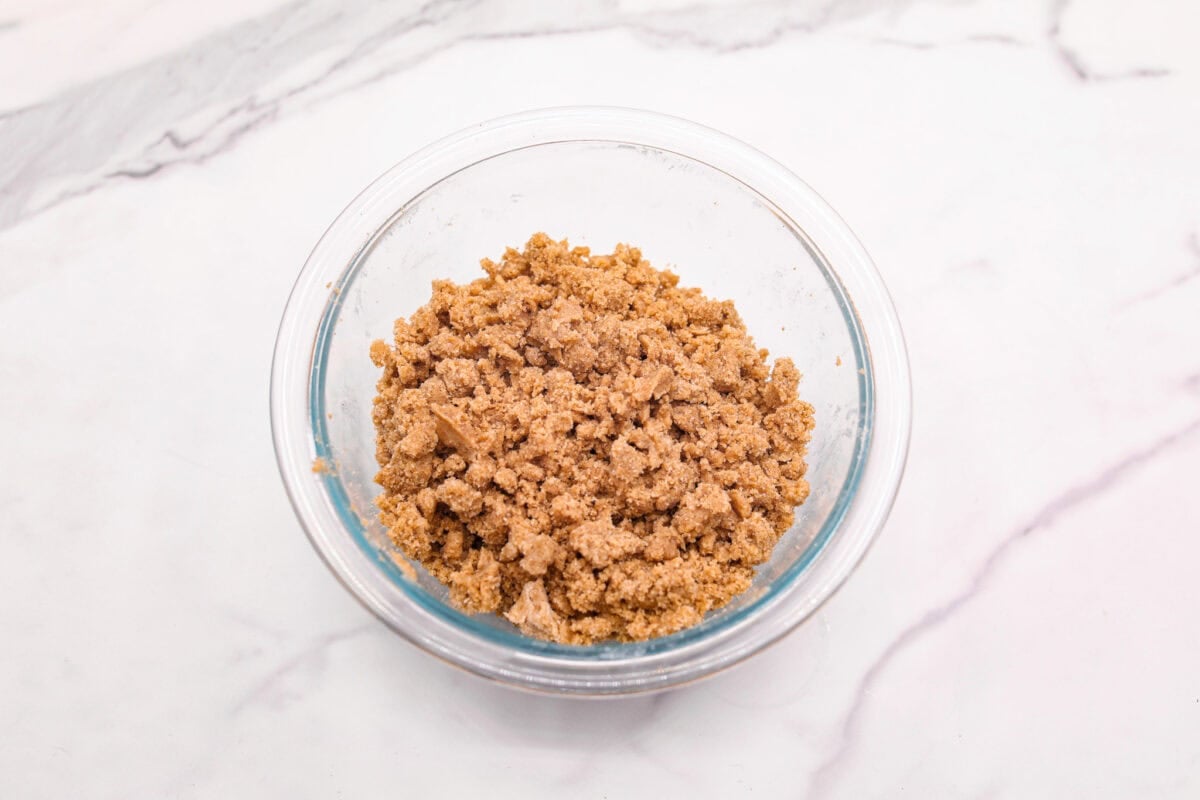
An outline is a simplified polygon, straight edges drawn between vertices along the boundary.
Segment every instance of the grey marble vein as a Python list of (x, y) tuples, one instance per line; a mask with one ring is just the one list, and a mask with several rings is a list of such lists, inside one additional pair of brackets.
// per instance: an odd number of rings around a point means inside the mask
[[(566, 14), (558, 4), (513, 5), (479, 0), (433, 0), (424, 4), (402, 3), (380, 4), (366, 0), (295, 2), (205, 37), (177, 51), (64, 92), (33, 106), (0, 113), (0, 231), (71, 198), (89, 194), (115, 181), (145, 179), (176, 165), (201, 163), (228, 150), (246, 135), (300, 102), (312, 102), (403, 71), (459, 43), (473, 40), (557, 35), (623, 29), (656, 46), (693, 47), (724, 53), (768, 45), (795, 31), (813, 31), (830, 24), (928, 0), (903, 0), (899, 5), (878, 0), (768, 0), (732, 7), (726, 4), (698, 3), (680, 8), (625, 12), (602, 0), (580, 0)], [(373, 65), (366, 76), (352, 74), (369, 61)], [(339, 54), (326, 64), (312, 64), (331, 52)], [(309, 77), (284, 79), (302, 71)]]
[[(306, 90), (349, 63), (368, 56), (379, 43), (380, 29), (399, 36), (404, 30), (438, 20), (438, 8), (466, 5), (459, 2), (434, 2), (384, 21), (366, 0), (353, 0), (339, 4), (296, 2), (204, 38), (176, 52), (68, 91), (43, 103), (14, 112), (0, 122), (0, 230), (74, 196), (90, 193), (111, 179), (151, 176), (173, 162), (201, 162), (223, 151), (245, 134), (275, 115), (281, 103)], [(346, 53), (309, 79), (268, 93), (263, 87), (330, 47)]]
[(236, 715), (267, 700), (286, 676), (307, 666), (322, 667), (330, 649), (340, 643), (375, 630), (379, 627), (373, 623), (323, 635), (319, 637), (298, 653), (287, 659), (274, 668), (251, 688), (236, 702), (231, 710), (231, 715)]
[[(720, 54), (772, 45), (790, 34), (817, 31), (835, 23), (884, 12), (894, 15), (924, 0), (888, 3), (877, 0), (767, 0), (736, 5), (702, 2), (680, 7), (625, 11), (604, 0), (578, 0), (566, 14), (560, 4), (511, 5), (491, 0), (449, 0), (380, 4), (365, 0), (299, 0), (200, 39), (175, 52), (66, 91), (29, 107), (0, 112), (0, 231), (69, 199), (89, 194), (116, 181), (145, 179), (177, 165), (202, 163), (233, 148), (241, 138), (285, 113), (397, 74), (463, 42), (624, 30), (655, 47), (692, 47)], [(1047, 38), (1064, 64), (1081, 81), (1105, 81), (1165, 75), (1167, 70), (1146, 67), (1113, 74), (1094, 71), (1062, 38), (1062, 21), (1070, 0), (1051, 0)], [(982, 33), (954, 43), (1021, 44), (1012, 37)], [(879, 42), (921, 50), (942, 45), (884, 37)]]
[(975, 34), (944, 42), (916, 40), (888, 37), (875, 37), (868, 40), (872, 43), (920, 51), (933, 50), (946, 47), (988, 44), (1009, 47), (1030, 47), (1031, 44), (1016, 37), (1004, 34)]
[(1156, 299), (1191, 282), (1200, 276), (1200, 234), (1193, 232), (1187, 237), (1186, 244), (1187, 248), (1193, 260), (1192, 266), (1160, 285), (1139, 294), (1125, 301), (1118, 306), (1116, 310), (1124, 310)]
[(1171, 74), (1170, 70), (1158, 67), (1139, 67), (1116, 72), (1104, 72), (1091, 68), (1076, 50), (1064, 43), (1062, 32), (1063, 19), (1073, 0), (1050, 0), (1050, 22), (1047, 32), (1047, 36), (1052, 45), (1057, 56), (1075, 78), (1084, 82), (1106, 82), (1132, 79), (1164, 77)]
[(1127, 479), (1137, 470), (1187, 440), (1200, 430), (1200, 419), (1196, 419), (1152, 443), (1119, 459), (1088, 480), (1070, 488), (1043, 505), (1027, 522), (1013, 530), (1000, 541), (977, 568), (965, 588), (947, 601), (928, 610), (894, 637), (868, 667), (856, 688), (852, 702), (840, 725), (838, 737), (832, 753), (813, 774), (808, 797), (820, 797), (831, 788), (841, 766), (854, 751), (861, 722), (875, 689), (897, 657), (968, 606), (992, 580), (1001, 564), (1007, 560), (1026, 537), (1050, 527), (1060, 518)]

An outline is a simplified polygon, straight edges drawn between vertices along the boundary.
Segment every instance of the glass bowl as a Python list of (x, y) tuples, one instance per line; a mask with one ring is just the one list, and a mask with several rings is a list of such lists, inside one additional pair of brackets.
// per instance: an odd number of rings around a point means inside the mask
[[(901, 479), (908, 443), (911, 397), (906, 352), (894, 308), (865, 251), (842, 220), (804, 183), (775, 161), (727, 135), (677, 118), (616, 108), (562, 108), (525, 113), (481, 124), (441, 140), (399, 163), (362, 192), (328, 228), (300, 273), (281, 321), (272, 368), (271, 411), (274, 446), (287, 493), (315, 549), (349, 591), (396, 632), (429, 653), (487, 678), (529, 689), (581, 696), (654, 691), (694, 680), (738, 662), (776, 640), (812, 614), (848, 577), (885, 521)], [(375, 436), (371, 414), (379, 372), (367, 355), (372, 340), (390, 340), (393, 322), (427, 302), (434, 278), (465, 282), (482, 276), (481, 257), (499, 258), (506, 246), (520, 247), (538, 230), (606, 254), (620, 241), (637, 245), (654, 266), (677, 271), (682, 286), (700, 286), (709, 297), (733, 300), (757, 345), (793, 358), (802, 373), (801, 396), (816, 407), (816, 427), (807, 458), (811, 495), (748, 591), (686, 631), (644, 642), (569, 646), (526, 637), (497, 615), (469, 616), (450, 606), (443, 586), (392, 548), (374, 508)], [(317, 457), (328, 467), (314, 472)]]

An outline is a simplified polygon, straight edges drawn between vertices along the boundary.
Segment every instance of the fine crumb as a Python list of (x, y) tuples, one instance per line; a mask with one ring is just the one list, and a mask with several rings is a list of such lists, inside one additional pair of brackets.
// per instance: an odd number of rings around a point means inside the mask
[(835, 362), (835, 366), (841, 366), (843, 362), (839, 355), (838, 357), (837, 355)]
[(415, 570), (411, 563), (400, 553), (393, 552), (388, 554), (393, 562), (401, 572), (409, 581), (417, 582), (417, 575)]
[(698, 289), (681, 288), (675, 275), (652, 267), (636, 248), (620, 244), (611, 255), (598, 255), (536, 233), (523, 251), (508, 249), (500, 262), (482, 261), (487, 276), (464, 286), (436, 280), (429, 303), (395, 324), (393, 342), (374, 341), (370, 356), (382, 372), (374, 407), (381, 494), (376, 502), (395, 545), (449, 587), (452, 602), (469, 612), (502, 614), (528, 635), (568, 643), (649, 639), (688, 627), (751, 586), (755, 566), (766, 560), (809, 492), (804, 455), (813, 425), (813, 408), (798, 398), (799, 371), (786, 357), (768, 365), (766, 351), (756, 348), (732, 302), (707, 299)]
[(316, 457), (313, 462), (312, 467), (312, 472), (320, 474), (327, 474), (332, 472), (332, 466), (324, 457)]

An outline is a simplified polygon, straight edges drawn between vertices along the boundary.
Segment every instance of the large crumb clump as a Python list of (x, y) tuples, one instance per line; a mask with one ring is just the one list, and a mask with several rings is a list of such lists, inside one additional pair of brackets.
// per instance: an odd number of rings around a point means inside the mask
[(687, 628), (750, 586), (754, 566), (766, 560), (808, 493), (804, 455), (813, 425), (813, 408), (796, 396), (799, 374), (790, 359), (779, 358), (769, 370), (765, 351), (756, 349), (731, 301), (708, 300), (698, 289), (680, 288), (675, 274), (654, 269), (635, 248), (621, 245), (604, 257), (537, 233), (522, 252), (509, 248), (500, 263), (482, 261), (487, 276), (464, 286), (437, 280), (430, 301), (394, 329), (394, 345), (374, 341), (370, 357), (383, 370), (374, 407), (381, 517), (397, 547), (448, 586), (453, 601), (468, 612), (500, 612), (530, 636), (581, 645), (605, 639), (642, 640)]

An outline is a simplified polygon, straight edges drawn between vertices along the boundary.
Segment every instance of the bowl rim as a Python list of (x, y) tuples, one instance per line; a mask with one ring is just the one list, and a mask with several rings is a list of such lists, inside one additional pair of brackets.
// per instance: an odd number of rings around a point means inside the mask
[[(287, 493), (309, 541), (337, 578), (359, 602), (407, 640), (447, 662), (484, 677), (532, 690), (591, 695), (654, 691), (697, 679), (739, 662), (772, 643), (813, 614), (844, 583), (876, 537), (894, 501), (906, 462), (911, 420), (911, 390), (906, 349), (894, 307), (868, 255), (844, 221), (811, 188), (782, 165), (737, 139), (693, 122), (648, 111), (607, 107), (565, 107), (523, 112), (474, 125), (428, 145), (392, 167), (360, 193), (325, 231), (298, 275), (279, 326), (272, 365), (270, 409), (276, 457)], [(454, 618), (462, 612), (430, 606), (410, 590), (393, 564), (378, 553), (371, 560), (365, 543), (335, 475), (312, 473), (313, 458), (325, 456), (322, 350), (340, 309), (340, 292), (324, 288), (335, 271), (337, 290), (348, 284), (383, 232), (426, 190), (470, 165), (531, 146), (580, 141), (603, 141), (665, 150), (718, 169), (755, 192), (803, 239), (849, 309), (848, 324), (861, 336), (865, 368), (860, 383), (867, 418), (859, 438), (859, 459), (843, 486), (843, 494), (817, 538), (763, 598), (698, 634), (685, 631), (638, 645), (563, 646), (522, 637), (518, 649)], [(802, 598), (796, 596), (802, 575), (813, 584)], [(359, 559), (341, 540), (355, 538)]]

